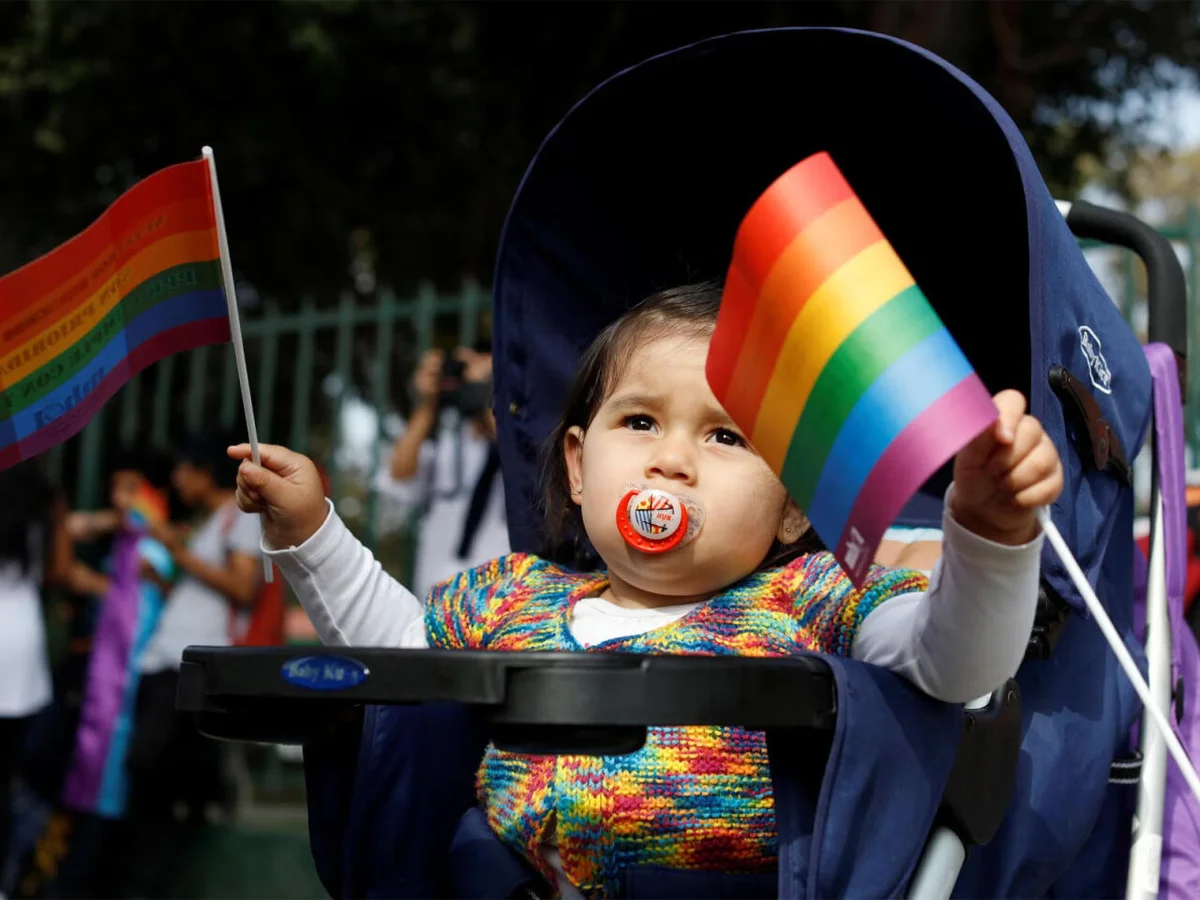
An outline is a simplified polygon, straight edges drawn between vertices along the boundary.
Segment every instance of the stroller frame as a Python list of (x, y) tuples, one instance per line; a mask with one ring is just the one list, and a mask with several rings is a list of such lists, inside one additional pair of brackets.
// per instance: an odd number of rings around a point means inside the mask
[[(1169, 241), (1143, 222), (1130, 215), (1082, 202), (1057, 201), (1061, 213), (1076, 235), (1126, 247), (1141, 257), (1148, 275), (1149, 341), (1166, 343), (1174, 349), (1182, 396), (1186, 396), (1185, 374), (1187, 286), (1183, 270)], [(1170, 613), (1167, 561), (1167, 536), (1164, 518), (1164, 488), (1157, 463), (1162, 449), (1156, 431), (1151, 432), (1153, 467), (1150, 500), (1151, 534), (1145, 598), (1145, 626), (1148, 685), (1156, 707), (1169, 719), (1176, 689), (1172, 669), (1173, 624)], [(1157, 897), (1160, 877), (1164, 811), (1168, 761), (1166, 743), (1145, 710), (1140, 721), (1141, 776), (1138, 787), (1130, 865), (1126, 889), (1126, 899)], [(1178, 329), (1173, 343), (1169, 338), (1173, 329)]]

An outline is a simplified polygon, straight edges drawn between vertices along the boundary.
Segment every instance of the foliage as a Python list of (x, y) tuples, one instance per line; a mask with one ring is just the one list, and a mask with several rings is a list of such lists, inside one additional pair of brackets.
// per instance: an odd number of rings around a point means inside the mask
[(654, 52), (737, 28), (790, 24), (841, 24), (893, 33), (928, 47), (968, 71), (996, 95), (1025, 130), (1052, 187), (1066, 194), (1078, 187), (1077, 156), (1101, 157), (1138, 141), (1137, 123), (1096, 118), (1096, 107), (1177, 79), (1200, 61), (1200, 1), (1009, 0), (981, 3), (909, 0), (728, 3), (634, 2), (578, 3), (396, 3), (377, 0), (310, 0), (235, 4), (97, 3), (86, 0), (24, 0), (0, 5), (0, 169), (6, 176), (0, 204), (0, 271), (13, 268), (85, 226), (126, 187), (160, 166), (195, 157), (205, 142), (216, 148), (235, 264), (246, 281), (290, 306), (306, 291), (327, 303), (352, 284), (369, 293), (378, 282), (406, 290), (421, 277), (452, 287), (467, 275), (486, 283), (506, 206), (536, 145), (571, 104), (602, 78)]

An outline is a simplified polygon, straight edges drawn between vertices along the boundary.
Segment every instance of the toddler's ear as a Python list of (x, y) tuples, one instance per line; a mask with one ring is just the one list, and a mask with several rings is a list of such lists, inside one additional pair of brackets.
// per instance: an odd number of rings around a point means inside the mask
[(567, 471), (571, 494), (571, 500), (577, 505), (582, 504), (582, 460), (584, 433), (583, 429), (577, 426), (572, 426), (566, 433), (562, 450)]
[(786, 545), (794, 544), (809, 530), (810, 526), (808, 519), (792, 499), (788, 496), (781, 517), (777, 537), (780, 542)]

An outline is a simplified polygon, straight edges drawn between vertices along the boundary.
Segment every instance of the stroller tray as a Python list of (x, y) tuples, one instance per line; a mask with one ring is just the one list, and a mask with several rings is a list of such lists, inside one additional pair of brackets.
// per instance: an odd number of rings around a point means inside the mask
[(757, 729), (780, 728), (832, 729), (836, 715), (834, 676), (823, 660), (814, 656), (773, 659), (641, 655), (612, 653), (560, 653), (358, 648), (238, 648), (192, 647), (185, 650), (178, 686), (177, 709), (195, 714), (202, 732), (223, 739), (303, 743), (324, 724), (364, 705), (451, 703), (470, 705), (491, 730), (504, 730), (506, 745), (522, 744), (521, 733), (546, 735), (546, 730), (570, 729), (588, 743), (595, 743), (585, 732), (608, 730), (619, 746), (644, 741), (645, 726), (734, 725)]

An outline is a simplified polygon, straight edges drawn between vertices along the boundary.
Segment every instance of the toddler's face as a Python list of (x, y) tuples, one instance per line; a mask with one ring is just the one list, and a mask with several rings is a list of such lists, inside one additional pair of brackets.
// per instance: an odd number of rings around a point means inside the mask
[[(575, 502), (581, 506), (586, 533), (614, 577), (641, 591), (673, 598), (693, 598), (718, 592), (753, 571), (762, 561), (776, 537), (790, 544), (800, 536), (801, 517), (782, 485), (716, 400), (704, 375), (708, 338), (673, 336), (647, 342), (633, 352), (620, 379), (585, 432), (572, 428), (563, 446)], [(631, 482), (697, 498), (704, 507), (704, 524), (694, 541), (661, 554), (646, 554), (629, 547), (619, 534), (616, 522), (617, 505)]]

